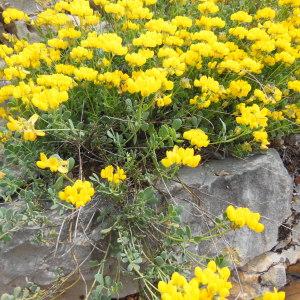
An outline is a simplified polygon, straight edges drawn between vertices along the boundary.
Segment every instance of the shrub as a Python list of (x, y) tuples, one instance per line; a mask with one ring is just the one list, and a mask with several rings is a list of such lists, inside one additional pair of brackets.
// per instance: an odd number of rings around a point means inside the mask
[[(165, 280), (167, 276), (184, 265), (184, 259), (179, 264), (174, 251), (174, 243), (187, 251), (187, 244), (210, 237), (193, 237), (189, 228), (180, 226), (178, 209), (171, 204), (159, 200), (154, 188), (158, 180), (174, 176), (180, 166), (197, 167), (201, 162), (201, 156), (218, 151), (239, 155), (267, 149), (272, 139), (296, 131), (300, 121), (299, 94), (300, 89), (299, 72), (300, 43), (299, 3), (295, 0), (263, 1), (256, 3), (252, 1), (227, 1), (94, 0), (94, 10), (86, 0), (61, 1), (41, 12), (31, 21), (26, 14), (13, 8), (6, 9), (2, 14), (5, 24), (20, 20), (28, 22), (41, 33), (40, 42), (29, 42), (4, 33), (7, 43), (0, 46), (0, 56), (6, 64), (0, 74), (9, 84), (0, 88), (1, 115), (6, 121), (6, 128), (2, 128), (1, 137), (8, 162), (17, 164), (25, 170), (28, 182), (35, 182), (34, 201), (41, 207), (46, 205), (41, 196), (62, 212), (83, 207), (91, 203), (104, 205), (106, 209), (99, 218), (104, 227), (101, 233), (114, 239), (107, 250), (115, 247), (128, 271), (134, 271), (142, 278), (148, 293), (155, 297), (154, 281), (158, 278)], [(260, 233), (263, 229), (258, 215), (246, 210), (230, 208), (228, 217), (238, 227), (245, 225)], [(158, 251), (149, 258), (150, 243), (144, 236), (152, 237), (154, 231), (158, 238)], [(227, 216), (220, 220), (224, 231), (229, 230)], [(142, 274), (140, 267), (147, 260), (147, 270)], [(56, 174), (49, 179), (49, 171)], [(104, 270), (101, 262), (99, 270)]]

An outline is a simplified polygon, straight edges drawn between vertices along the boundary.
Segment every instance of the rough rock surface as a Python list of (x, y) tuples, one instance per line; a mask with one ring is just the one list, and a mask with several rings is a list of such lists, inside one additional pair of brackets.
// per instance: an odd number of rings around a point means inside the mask
[(291, 201), (293, 189), (292, 181), (279, 156), (275, 150), (269, 150), (266, 154), (253, 156), (246, 159), (228, 159), (208, 162), (195, 169), (182, 169), (179, 174), (179, 182), (172, 182), (168, 187), (173, 201), (181, 206), (183, 211), (182, 222), (191, 226), (193, 233), (198, 235), (203, 234), (209, 230), (213, 219), (221, 215), (229, 204), (248, 207), (252, 210), (260, 212), (263, 217), (262, 220), (266, 228), (265, 232), (261, 234), (254, 233), (246, 228), (230, 233), (224, 238), (215, 238), (212, 242), (199, 244), (195, 250), (201, 254), (217, 255), (234, 249), (235, 255), (235, 260), (239, 265), (243, 265), (253, 258), (270, 250), (277, 245), (279, 227), (291, 214)]
[[(79, 229), (74, 230), (76, 218), (65, 222), (63, 227), (60, 227), (63, 221), (60, 217), (50, 214), (49, 216), (50, 226), (44, 229), (38, 228), (22, 229), (15, 233), (12, 240), (8, 243), (0, 243), (0, 296), (5, 293), (11, 293), (16, 286), (24, 287), (29, 281), (43, 288), (51, 288), (47, 290), (54, 295), (60, 294), (59, 300), (80, 299), (80, 295), (85, 295), (93, 283), (97, 269), (90, 267), (89, 260), (101, 260), (101, 253), (97, 250), (96, 241), (93, 240)], [(120, 274), (120, 280), (123, 284), (123, 288), (117, 296), (123, 297), (129, 294), (138, 292), (138, 283), (130, 276)], [(114, 278), (116, 270), (116, 261), (110, 260), (105, 274)], [(61, 285), (62, 277), (65, 284)], [(59, 234), (59, 243), (56, 242)], [(74, 235), (76, 231), (76, 238)], [(42, 233), (43, 238), (40, 237)]]
[(31, 43), (38, 42), (42, 41), (41, 40), (41, 38), (39, 34), (33, 30), (31, 30), (31, 27), (24, 21), (16, 21), (14, 22), (8, 26), (6, 26), (8, 31), (9, 32), (15, 35), (20, 39), (24, 39)]
[[(93, 250), (91, 244), (85, 239), (79, 238), (71, 243), (65, 240), (63, 244), (60, 243), (55, 256), (54, 254), (56, 248), (55, 241), (55, 237), (52, 242), (41, 242), (37, 240), (37, 236), (42, 232), (37, 228), (21, 229), (14, 235), (12, 240), (8, 243), (0, 243), (0, 294), (6, 292), (10, 292), (14, 287), (23, 286), (29, 281), (45, 287), (53, 283), (57, 280), (59, 275), (67, 275), (73, 271), (79, 265), (91, 256)], [(81, 271), (88, 274), (87, 266), (83, 264), (81, 267)], [(47, 236), (47, 230), (43, 233)]]

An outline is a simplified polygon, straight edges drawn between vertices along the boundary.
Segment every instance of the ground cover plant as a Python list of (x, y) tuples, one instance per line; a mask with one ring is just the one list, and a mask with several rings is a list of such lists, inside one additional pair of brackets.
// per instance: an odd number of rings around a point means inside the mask
[[(210, 261), (206, 270), (196, 269), (194, 279), (188, 281), (176, 271), (186, 274), (190, 260), (201, 265), (211, 258), (196, 257), (187, 246), (234, 229), (246, 226), (258, 233), (265, 230), (258, 213), (245, 208), (228, 207), (207, 236), (193, 236), (189, 228), (180, 224), (180, 212), (177, 207), (159, 197), (155, 188), (160, 181), (173, 178), (181, 166), (201, 168), (201, 161), (212, 153), (242, 155), (267, 149), (273, 139), (299, 130), (300, 116), (299, 100), (300, 84), (299, 76), (300, 38), (300, 2), (295, 0), (263, 1), (229, 1), (94, 0), (93, 6), (86, 0), (58, 1), (31, 20), (25, 13), (13, 8), (7, 8), (1, 16), (7, 25), (21, 19), (40, 32), (41, 40), (35, 42), (20, 39), (5, 33), (6, 44), (0, 45), (0, 57), (5, 63), (0, 75), (10, 83), (0, 88), (1, 116), (5, 121), (1, 133), (6, 162), (2, 169), (1, 178), (2, 198), (9, 202), (16, 193), (26, 202), (22, 217), (7, 209), (0, 210), (0, 238), (7, 240), (13, 237), (12, 233), (26, 222), (42, 223), (45, 218), (44, 211), (49, 208), (63, 214), (72, 212), (83, 213), (86, 207), (98, 208), (97, 222), (103, 225), (101, 235), (109, 241), (104, 257), (98, 264), (98, 271), (89, 296), (94, 299), (105, 299), (118, 291), (119, 283), (102, 276), (107, 255), (116, 257), (123, 265), (123, 269), (133, 273), (140, 279), (144, 297), (155, 300), (161, 294), (162, 299), (226, 299), (230, 294), (229, 269), (222, 267), (222, 260)], [(26, 178), (16, 179), (8, 168), (17, 164), (26, 174)], [(284, 295), (276, 291), (265, 295), (263, 299), (283, 299)], [(180, 249), (180, 258), (175, 249)], [(222, 282), (217, 288), (215, 282)]]

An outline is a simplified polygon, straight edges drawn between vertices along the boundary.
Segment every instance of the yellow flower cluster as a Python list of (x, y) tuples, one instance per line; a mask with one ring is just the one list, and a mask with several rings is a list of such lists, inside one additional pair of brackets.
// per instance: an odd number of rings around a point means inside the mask
[(215, 261), (210, 261), (207, 266), (207, 267), (203, 269), (199, 267), (196, 267), (194, 273), (195, 276), (189, 281), (182, 275), (176, 272), (172, 274), (171, 280), (168, 282), (160, 281), (158, 284), (158, 289), (161, 295), (161, 300), (194, 300), (205, 299), (209, 300), (216, 299), (225, 299), (229, 296), (232, 285), (228, 280), (230, 276), (230, 271), (228, 267), (221, 268), (217, 267)]
[(249, 93), (251, 89), (251, 85), (247, 82), (243, 80), (237, 80), (235, 81), (231, 81), (228, 89), (228, 93), (234, 97), (238, 98), (242, 98), (247, 96)]
[(145, 71), (145, 72), (141, 71), (133, 72), (132, 77), (127, 79), (125, 84), (123, 87), (123, 91), (127, 91), (132, 94), (140, 92), (143, 97), (146, 97), (150, 95), (159, 91), (172, 90), (173, 88), (173, 82), (167, 79), (167, 72), (163, 69), (157, 68), (153, 68)]
[(29, 21), (30, 20), (27, 14), (22, 11), (19, 10), (14, 8), (6, 8), (8, 9), (4, 10), (2, 15), (4, 20), (4, 23), (8, 24), (12, 22), (12, 21), (21, 20)]
[(86, 39), (81, 41), (81, 47), (87, 48), (102, 49), (103, 51), (111, 53), (115, 55), (126, 55), (128, 51), (127, 47), (122, 46), (122, 39), (118, 34), (114, 33), (104, 33), (99, 35), (95, 32), (89, 32), (87, 37)]
[(70, 203), (76, 207), (77, 208), (85, 206), (88, 202), (90, 202), (95, 193), (92, 183), (88, 181), (76, 180), (74, 184), (72, 185), (67, 186), (63, 191), (60, 191), (58, 195), (61, 200)]
[[(39, 91), (37, 91), (33, 94), (29, 94), (28, 96), (31, 97), (31, 101), (34, 106), (43, 111), (47, 111), (51, 110), (56, 109), (58, 108), (60, 104), (68, 100), (69, 97), (67, 92), (65, 91), (61, 91), (56, 88), (50, 88), (52, 89), (47, 89)], [(22, 91), (22, 87), (20, 87), (21, 92)], [(22, 96), (22, 100), (24, 101), (24, 99)]]
[(64, 160), (59, 157), (55, 155), (53, 155), (48, 158), (47, 157), (44, 153), (40, 153), (40, 160), (36, 162), (37, 167), (41, 168), (42, 169), (50, 169), (51, 172), (58, 172), (64, 174), (66, 174), (68, 171), (68, 160)]
[(295, 80), (293, 81), (289, 81), (288, 84), (288, 88), (296, 92), (300, 93), (300, 80)]
[(234, 13), (233, 13), (230, 18), (233, 21), (235, 21), (243, 23), (251, 23), (253, 19), (251, 15), (250, 15), (245, 11), (239, 11)]
[(115, 172), (113, 165), (110, 165), (105, 168), (101, 170), (100, 174), (101, 178), (105, 179), (109, 182), (113, 183), (117, 185), (121, 183), (122, 181), (126, 180), (127, 177), (124, 170), (122, 168), (118, 167), (117, 167)]
[(162, 107), (170, 105), (172, 102), (172, 94), (168, 94), (170, 95), (166, 95), (161, 97), (156, 98), (156, 104), (158, 107)]
[(195, 155), (194, 153), (194, 149), (192, 148), (184, 148), (180, 147), (176, 146), (174, 146), (172, 150), (170, 150), (166, 151), (166, 157), (161, 160), (162, 165), (167, 168), (168, 168), (175, 164), (178, 165), (182, 165), (194, 168), (198, 166), (201, 160), (201, 156), (199, 155)]
[(52, 26), (59, 27), (72, 24), (71, 23), (71, 20), (67, 14), (63, 13), (59, 13), (53, 9), (49, 9), (51, 8), (48, 9), (38, 14), (34, 22), (35, 25), (38, 26)]
[(72, 39), (76, 39), (81, 37), (81, 32), (71, 27), (72, 28), (63, 28), (58, 31), (58, 37), (61, 39), (67, 38)]
[(154, 56), (154, 52), (150, 50), (145, 49), (141, 49), (136, 53), (130, 53), (126, 54), (125, 59), (131, 66), (137, 66), (139, 67), (145, 64), (147, 60), (148, 59), (153, 57)]
[(129, 77), (128, 75), (123, 73), (122, 71), (117, 70), (113, 72), (106, 72), (102, 74), (98, 74), (97, 80), (97, 84), (105, 84), (108, 88), (115, 87), (119, 88), (123, 82), (124, 84), (125, 82)]
[(115, 1), (101, 0), (95, 0), (95, 4), (102, 6), (106, 13), (112, 14), (114, 17), (118, 19), (122, 17), (126, 17), (126, 19), (151, 19), (153, 15), (153, 13), (146, 7), (143, 6), (146, 5), (151, 5), (155, 4), (157, 0), (149, 0), (145, 1), (139, 0), (121, 0), (114, 2)]
[(245, 103), (240, 103), (242, 104), (237, 105), (237, 109), (241, 114), (241, 116), (236, 117), (236, 121), (238, 124), (245, 125), (249, 126), (251, 128), (266, 127), (267, 125), (268, 118), (267, 117), (269, 111), (265, 108), (260, 109), (260, 107), (256, 104), (251, 105), (253, 106), (246, 106)]
[(281, 100), (282, 98), (282, 93), (278, 88), (270, 86), (266, 86), (263, 91), (259, 89), (255, 89), (253, 94), (253, 98), (256, 99), (257, 99), (265, 104), (275, 104)]
[(264, 150), (268, 149), (268, 145), (271, 143), (268, 140), (268, 135), (266, 131), (264, 130), (258, 130), (253, 132), (253, 136), (255, 141), (261, 144), (260, 147), (263, 151)]
[(284, 112), (286, 115), (292, 119), (295, 119), (296, 124), (300, 124), (300, 107), (296, 104), (292, 104), (290, 105), (286, 105)]
[(93, 52), (83, 47), (79, 46), (77, 47), (72, 49), (72, 51), (70, 53), (70, 57), (75, 60), (77, 61), (90, 60), (93, 58)]
[(259, 213), (250, 211), (248, 208), (240, 207), (236, 208), (231, 205), (229, 205), (226, 210), (226, 214), (228, 218), (233, 224), (235, 227), (240, 228), (246, 226), (250, 229), (258, 233), (260, 233), (264, 231), (264, 226), (263, 224), (259, 222), (261, 217)]
[(199, 80), (195, 80), (194, 85), (197, 87), (201, 87), (202, 91), (205, 92), (210, 91), (208, 92), (218, 93), (220, 89), (220, 87), (219, 82), (213, 79), (212, 77), (202, 76)]
[(36, 140), (38, 136), (45, 136), (45, 132), (41, 130), (38, 130), (34, 128), (35, 124), (39, 117), (36, 113), (27, 120), (23, 118), (14, 119), (13, 117), (9, 116), (8, 119), (7, 127), (10, 131), (17, 132), (21, 133), (24, 140), (27, 141), (34, 141)]
[[(237, 117), (236, 118), (236, 122), (239, 124), (248, 126), (252, 129), (260, 129), (253, 132), (254, 141), (260, 143), (260, 149), (264, 150), (268, 149), (268, 145), (271, 143), (268, 140), (268, 135), (265, 129), (267, 127), (268, 117), (266, 116), (271, 115), (275, 119), (283, 119), (282, 112), (275, 112), (271, 113), (267, 108), (260, 109), (258, 105), (254, 104), (251, 106), (246, 106), (245, 103), (241, 103), (236, 107), (242, 115)], [(258, 95), (258, 93), (255, 94)]]
[(183, 137), (184, 139), (189, 140), (192, 146), (196, 146), (197, 148), (206, 147), (209, 145), (209, 141), (208, 137), (203, 130), (199, 129), (191, 129), (189, 130), (184, 132)]
[(53, 74), (49, 75), (39, 75), (37, 78), (37, 84), (41, 86), (52, 88), (56, 88), (61, 91), (67, 91), (75, 86), (75, 83), (73, 79), (68, 76), (61, 74)]

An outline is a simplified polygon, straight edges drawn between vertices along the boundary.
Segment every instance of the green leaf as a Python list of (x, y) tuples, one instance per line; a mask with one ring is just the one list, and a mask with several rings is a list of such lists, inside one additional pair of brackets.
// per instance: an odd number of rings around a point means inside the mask
[(220, 136), (222, 133), (222, 136), (225, 136), (227, 131), (227, 127), (224, 121), (220, 118), (219, 119), (222, 125), (222, 131), (220, 132)]
[(107, 136), (113, 140), (114, 142), (115, 138), (115, 137), (113, 133), (109, 130), (107, 132)]
[(102, 234), (107, 234), (112, 231), (112, 230), (114, 226), (111, 226), (111, 227), (104, 229), (99, 232)]
[(70, 172), (73, 168), (75, 164), (75, 161), (73, 157), (70, 157), (68, 160), (68, 171)]
[(105, 276), (104, 281), (106, 286), (111, 286), (112, 284), (112, 280), (110, 276)]
[(94, 277), (97, 282), (101, 285), (105, 284), (104, 283), (104, 279), (102, 274), (98, 273), (94, 276)]
[(21, 291), (21, 287), (17, 287), (15, 288), (13, 293), (14, 297), (18, 297), (20, 295)]
[(10, 295), (6, 293), (2, 295), (0, 299), (1, 300), (14, 300), (14, 296)]
[(141, 126), (141, 130), (146, 131), (147, 131), (148, 127), (149, 129), (149, 124), (147, 123), (143, 123)]
[(69, 124), (71, 129), (74, 131), (75, 131), (75, 127), (72, 120), (70, 119), (68, 119)]
[(168, 138), (169, 134), (169, 131), (167, 126), (166, 125), (162, 125), (164, 126), (161, 126), (158, 133), (161, 138), (164, 139)]
[(194, 116), (191, 118), (191, 122), (194, 127), (198, 127), (199, 123), (199, 122), (196, 116)]
[(147, 187), (147, 188), (140, 192), (139, 195), (140, 199), (142, 199), (142, 201), (147, 203), (150, 204), (154, 204), (158, 202), (159, 201), (152, 187)]
[(178, 130), (182, 125), (182, 120), (177, 118), (178, 119), (174, 119), (172, 123), (172, 127), (174, 130)]
[(55, 191), (59, 191), (62, 190), (64, 181), (64, 177), (62, 176), (60, 176), (56, 181), (54, 185), (53, 184), (53, 188)]

